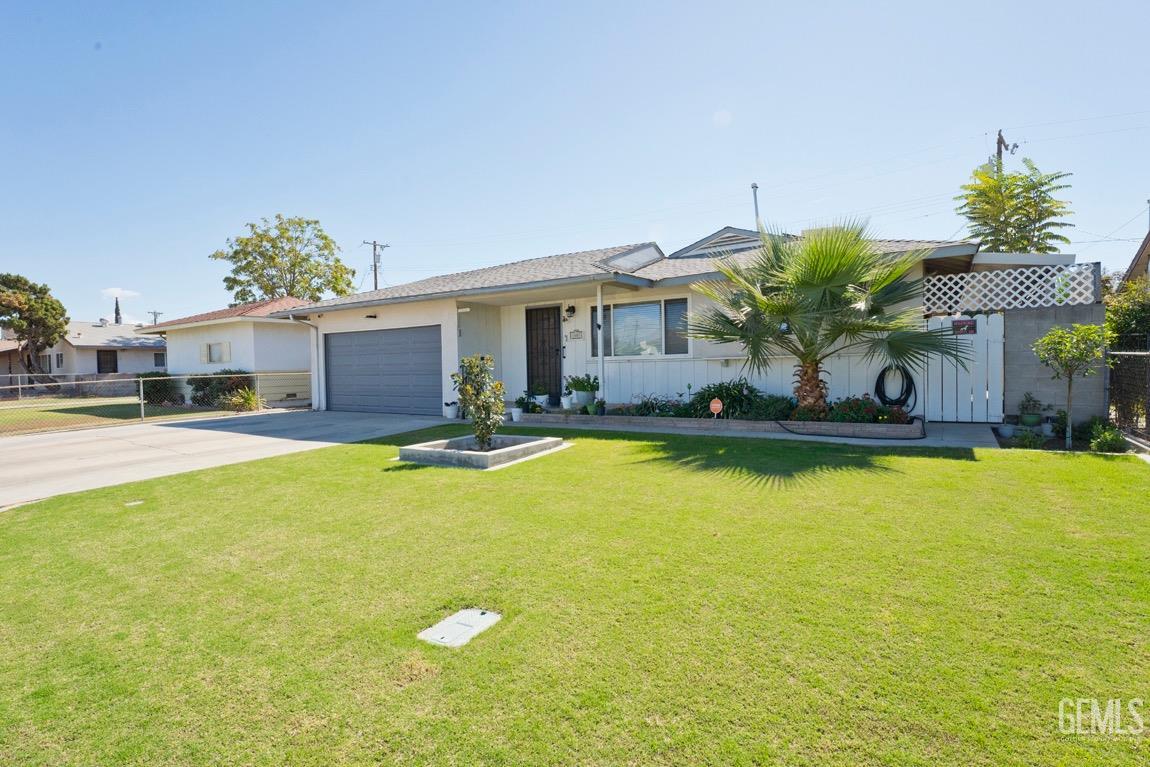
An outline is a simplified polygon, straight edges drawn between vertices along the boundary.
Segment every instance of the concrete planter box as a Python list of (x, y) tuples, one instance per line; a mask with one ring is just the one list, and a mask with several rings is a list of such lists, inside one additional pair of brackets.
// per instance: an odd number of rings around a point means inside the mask
[(561, 448), (564, 444), (562, 438), (504, 435), (497, 435), (492, 438), (493, 449), (488, 451), (477, 451), (475, 436), (467, 436), (400, 447), (399, 460), (422, 464), (482, 469), (489, 469), (526, 458), (533, 457)]
[(661, 426), (701, 432), (794, 433), (812, 436), (899, 439), (917, 439), (924, 435), (923, 422), (917, 419), (909, 424), (816, 422), (800, 421), (752, 421), (732, 419), (651, 417), (639, 416), (596, 416), (576, 414), (525, 414), (520, 419), (525, 424), (571, 425), (590, 424), (623, 428), (630, 427), (657, 428)]

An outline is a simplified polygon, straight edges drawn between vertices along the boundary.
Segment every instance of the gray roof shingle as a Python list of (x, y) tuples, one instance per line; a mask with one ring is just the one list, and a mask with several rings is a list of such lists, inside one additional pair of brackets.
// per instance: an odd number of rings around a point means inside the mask
[[(348, 304), (355, 304), (452, 294), (462, 291), (508, 287), (546, 281), (622, 273), (605, 262), (609, 259), (653, 243), (641, 243), (535, 258), (472, 270), (433, 277), (386, 288), (330, 299), (299, 307), (295, 313)], [(281, 311), (272, 316), (284, 316), (287, 312)]]
[[(714, 274), (716, 261), (728, 257), (741, 262), (749, 260), (758, 249), (753, 247), (730, 254), (714, 253), (708, 255), (665, 257), (653, 242), (628, 245), (542, 257), (434, 277), (376, 290), (326, 300), (298, 307), (291, 311), (281, 311), (271, 314), (279, 317), (330, 308), (388, 302), (430, 299), (474, 291), (509, 289), (551, 281), (624, 275), (653, 283), (662, 280)], [(965, 241), (915, 240), (874, 240), (875, 247), (886, 254), (951, 246), (976, 246)], [(628, 271), (612, 264), (627, 261), (615, 258), (629, 252), (652, 247), (658, 258), (640, 260), (646, 265), (636, 266)]]

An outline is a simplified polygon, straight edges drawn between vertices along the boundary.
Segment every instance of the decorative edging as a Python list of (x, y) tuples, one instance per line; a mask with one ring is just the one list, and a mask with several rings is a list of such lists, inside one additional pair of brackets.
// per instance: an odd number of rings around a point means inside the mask
[(822, 436), (852, 438), (903, 439), (918, 439), (926, 436), (923, 421), (917, 418), (908, 424), (874, 423), (849, 423), (822, 421), (754, 421), (733, 419), (689, 418), (611, 415), (603, 416), (546, 413), (541, 414), (523, 413), (519, 422), (525, 424), (570, 425), (627, 426), (656, 427), (663, 424), (679, 429), (703, 432), (791, 433), (807, 436)]
[(447, 466), (488, 470), (531, 458), (538, 457), (564, 447), (564, 440), (556, 437), (535, 437), (511, 435), (494, 435), (492, 439), (493, 449), (486, 451), (475, 450), (475, 436), (466, 436), (439, 440), (400, 447), (398, 460), (426, 465)]

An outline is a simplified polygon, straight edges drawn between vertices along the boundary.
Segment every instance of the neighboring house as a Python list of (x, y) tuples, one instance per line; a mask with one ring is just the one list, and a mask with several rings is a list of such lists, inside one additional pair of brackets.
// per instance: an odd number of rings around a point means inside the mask
[(1141, 277), (1150, 277), (1150, 233), (1148, 233), (1141, 243), (1123, 277), (1123, 282), (1129, 282)]
[[(166, 348), (162, 338), (141, 334), (141, 326), (118, 325), (102, 320), (98, 322), (69, 321), (65, 336), (56, 344), (40, 356), (39, 362), (43, 371), (54, 377), (93, 377), (159, 371), (166, 370)], [(14, 374), (26, 372), (17, 362)]]
[(268, 316), (275, 312), (292, 309), (308, 302), (290, 297), (252, 302), (143, 327), (140, 332), (166, 338), (169, 372), (181, 375), (199, 375), (217, 373), (223, 370), (239, 370), (267, 374), (294, 374), (261, 377), (262, 394), (272, 404), (310, 405), (309, 383), (312, 331), (306, 325)]
[[(599, 375), (602, 395), (610, 403), (625, 403), (642, 394), (678, 396), (703, 385), (743, 375), (741, 348), (732, 344), (715, 344), (686, 337), (685, 316), (706, 306), (706, 300), (691, 287), (701, 281), (717, 279), (716, 259), (749, 259), (760, 244), (757, 232), (728, 226), (668, 256), (652, 242), (538, 258), (427, 279), (276, 312), (274, 316), (307, 320), (316, 330), (311, 367), (315, 409), (426, 414), (441, 414), (445, 402), (456, 399), (450, 378), (461, 357), (478, 353), (492, 354), (510, 399), (537, 385), (557, 401), (566, 375)], [(980, 349), (972, 371), (943, 368), (915, 377), (920, 395), (912, 411), (938, 420), (999, 421), (1017, 405), (1003, 388), (1004, 309), (1018, 311), (1074, 303), (1097, 304), (1096, 269), (1076, 267), (1070, 254), (981, 254), (976, 242), (884, 240), (873, 243), (882, 253), (926, 252), (917, 274), (939, 281), (923, 314), (995, 311), (976, 324), (973, 345)], [(846, 357), (828, 361), (830, 397), (871, 392), (881, 364)], [(792, 393), (793, 360), (781, 358), (767, 374), (751, 378), (753, 383), (769, 393)], [(1041, 375), (1035, 361), (1017, 356), (1015, 380), (1029, 382)], [(1028, 321), (1013, 337), (1026, 339), (1036, 323)], [(601, 316), (604, 354), (599, 353), (598, 318)]]

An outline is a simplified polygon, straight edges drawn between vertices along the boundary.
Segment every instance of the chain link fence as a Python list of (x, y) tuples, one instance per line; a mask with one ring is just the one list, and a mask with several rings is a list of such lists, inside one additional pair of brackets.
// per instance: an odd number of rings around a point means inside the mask
[(238, 371), (226, 374), (177, 376), (162, 374), (87, 380), (62, 381), (45, 376), (26, 377), (14, 385), (0, 386), (0, 437), (21, 434), (129, 423), (149, 420), (228, 415), (237, 412), (251, 412), (271, 408), (305, 408), (311, 405), (310, 376), (309, 372), (251, 373)]

